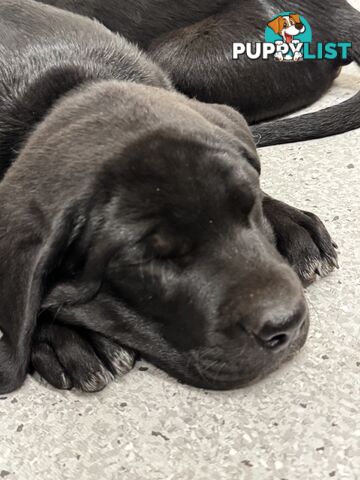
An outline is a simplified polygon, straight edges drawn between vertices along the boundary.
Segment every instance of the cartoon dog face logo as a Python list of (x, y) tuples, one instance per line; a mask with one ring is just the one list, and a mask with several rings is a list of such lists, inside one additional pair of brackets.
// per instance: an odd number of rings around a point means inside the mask
[[(293, 38), (305, 32), (306, 28), (302, 22), (299, 14), (294, 14), (292, 13), (288, 15), (281, 15), (277, 17), (271, 21), (267, 24), (276, 34), (282, 36), (282, 41), (278, 41), (275, 43), (280, 44), (284, 43), (287, 44), (295, 44), (300, 42)], [(283, 57), (281, 53), (275, 56), (277, 60), (281, 61), (286, 60), (290, 60), (297, 61), (302, 60), (302, 55), (300, 52), (296, 52), (296, 54), (292, 57)]]
[(267, 24), (277, 34), (282, 36), (284, 42), (288, 43), (292, 43), (294, 37), (300, 34), (305, 32), (305, 27), (300, 19), (300, 15), (296, 14), (291, 14), (287, 16), (279, 16)]

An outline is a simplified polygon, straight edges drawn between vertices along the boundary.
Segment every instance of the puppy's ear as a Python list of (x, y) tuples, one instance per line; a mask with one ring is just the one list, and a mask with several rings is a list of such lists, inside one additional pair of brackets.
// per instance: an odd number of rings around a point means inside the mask
[(268, 22), (267, 26), (271, 28), (276, 34), (281, 34), (279, 33), (283, 30), (284, 24), (284, 20), (282, 16), (279, 16), (273, 20), (269, 22)]
[(219, 127), (231, 134), (239, 138), (248, 132), (249, 134), (249, 138), (252, 138), (248, 125), (244, 117), (237, 111), (233, 108), (226, 105), (218, 104), (210, 104), (191, 99), (189, 101), (193, 110), (195, 110), (199, 113), (214, 125)]
[(13, 194), (7, 189), (6, 196), (2, 184), (0, 190), (0, 199), (2, 206), (0, 213), (0, 367), (0, 394), (7, 393), (19, 387), (25, 379), (30, 355), (30, 348), (32, 336), (34, 330), (41, 301), (46, 277), (74, 237), (74, 233), (79, 225), (77, 221), (79, 212), (73, 207), (64, 207), (53, 215), (45, 206), (39, 207), (32, 199), (27, 202), (17, 200), (21, 196), (13, 184)]
[(290, 18), (296, 23), (294, 24), (299, 24), (299, 23), (301, 24), (302, 22), (299, 14), (290, 14)]
[(224, 142), (229, 146), (231, 145), (242, 154), (245, 155), (254, 168), (260, 173), (261, 168), (259, 159), (256, 151), (256, 147), (253, 136), (245, 119), (240, 113), (233, 108), (225, 105), (217, 104), (207, 104), (193, 100), (189, 100), (191, 107), (208, 120), (211, 124), (220, 128), (227, 134), (227, 138), (224, 138)]

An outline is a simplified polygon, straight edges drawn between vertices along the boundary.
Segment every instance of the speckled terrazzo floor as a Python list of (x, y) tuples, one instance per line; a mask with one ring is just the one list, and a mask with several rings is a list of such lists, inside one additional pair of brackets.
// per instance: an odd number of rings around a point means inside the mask
[[(140, 363), (130, 375), (96, 395), (56, 391), (41, 385), (31, 378), (19, 392), (0, 398), (0, 479), (17, 480), (47, 479), (126, 480), (291, 480), (360, 479), (360, 191), (360, 168), (358, 159), (360, 130), (334, 138), (261, 150), (264, 188), (270, 193), (297, 206), (312, 210), (322, 217), (339, 245), (341, 254), (341, 270), (310, 288), (308, 294), (312, 316), (311, 334), (307, 345), (297, 358), (264, 381), (245, 390), (223, 393), (199, 391), (179, 384), (148, 364)], [(332, 90), (315, 108), (346, 98), (360, 88), (360, 74), (357, 68), (350, 66), (345, 69)], [(360, 0), (354, 3), (360, 7)]]

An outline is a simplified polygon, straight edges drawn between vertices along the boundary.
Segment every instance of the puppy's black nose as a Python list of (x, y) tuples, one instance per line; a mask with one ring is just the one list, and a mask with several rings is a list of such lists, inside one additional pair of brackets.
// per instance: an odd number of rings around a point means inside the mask
[(296, 339), (299, 334), (308, 314), (307, 307), (305, 301), (301, 301), (293, 312), (288, 317), (278, 312), (268, 312), (263, 316), (256, 329), (254, 329), (254, 334), (264, 347), (274, 350), (280, 350), (285, 348)]
[(303, 24), (301, 23), (296, 23), (295, 26), (298, 30), (302, 30), (303, 26)]

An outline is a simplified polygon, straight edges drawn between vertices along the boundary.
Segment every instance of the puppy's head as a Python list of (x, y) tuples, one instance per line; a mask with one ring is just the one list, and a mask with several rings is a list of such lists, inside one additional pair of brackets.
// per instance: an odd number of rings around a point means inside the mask
[[(138, 351), (155, 364), (184, 381), (197, 386), (212, 388), (231, 388), (246, 384), (266, 374), (299, 349), (307, 337), (308, 314), (300, 283), (295, 274), (275, 250), (271, 231), (262, 212), (262, 194), (259, 183), (260, 166), (252, 136), (242, 117), (227, 107), (203, 105), (177, 94), (135, 85), (120, 85), (111, 83), (106, 86), (91, 88), (76, 101), (70, 99), (48, 119), (26, 151), (28, 162), (40, 162), (57, 185), (39, 185), (35, 196), (45, 203), (40, 206), (42, 223), (45, 227), (53, 209), (58, 209), (67, 223), (57, 221), (53, 236), (56, 240), (56, 250), (47, 240), (41, 267), (47, 271), (46, 289), (52, 282), (54, 289), (42, 304), (59, 316), (62, 310), (67, 312), (66, 320), (115, 337), (125, 345)], [(39, 261), (39, 255), (19, 255), (11, 246), (9, 250), (14, 262), (27, 262), (26, 271), (34, 272), (31, 262)], [(38, 298), (44, 285), (43, 269), (32, 282)], [(27, 312), (34, 312), (36, 305), (30, 302)], [(17, 179), (23, 179), (23, 172), (19, 169)]]
[(84, 142), (81, 151), (90, 143), (95, 146), (85, 152), (96, 163), (93, 152), (105, 156), (93, 184), (92, 211), (84, 236), (91, 239), (91, 248), (83, 247), (80, 237), (75, 260), (71, 255), (64, 261), (66, 281), (66, 265), (76, 264), (79, 250), (87, 257), (87, 268), (80, 265), (79, 272), (72, 275), (93, 287), (98, 265), (105, 265), (98, 294), (81, 308), (78, 304), (81, 293), (60, 295), (52, 305), (53, 312), (66, 303), (75, 302), (72, 321), (112, 336), (138, 351), (151, 361), (187, 383), (210, 388), (230, 388), (245, 384), (266, 374), (299, 349), (305, 341), (308, 327), (308, 314), (300, 283), (294, 273), (275, 250), (271, 231), (262, 211), (262, 194), (259, 183), (260, 165), (251, 134), (243, 118), (234, 110), (222, 106), (201, 104), (176, 94), (135, 86), (120, 91), (117, 87), (106, 96), (91, 97), (92, 110), (107, 110), (107, 123), (98, 120), (90, 139), (88, 130), (71, 130), (77, 142)]
[[(235, 150), (225, 144), (211, 145), (204, 139), (194, 139), (167, 130), (151, 134), (134, 143), (124, 153), (124, 163), (117, 174), (118, 164), (104, 172), (103, 180), (111, 192), (120, 187), (122, 200), (114, 217), (121, 218), (124, 237), (123, 246), (109, 263), (104, 286), (147, 322), (147, 326), (159, 334), (157, 342), (145, 340), (147, 330), (140, 327), (128, 344), (143, 353), (147, 358), (185, 381), (196, 385), (217, 388), (228, 388), (245, 384), (275, 368), (304, 342), (307, 330), (307, 309), (299, 281), (275, 250), (262, 210), (262, 202), (255, 150), (244, 145)], [(115, 184), (120, 177), (121, 185)]]

